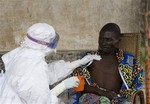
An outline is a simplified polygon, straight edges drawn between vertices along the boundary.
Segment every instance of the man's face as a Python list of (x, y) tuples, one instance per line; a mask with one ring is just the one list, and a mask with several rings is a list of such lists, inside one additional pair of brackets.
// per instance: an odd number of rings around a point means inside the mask
[(101, 34), (99, 38), (99, 48), (102, 52), (106, 54), (111, 54), (109, 53), (115, 52), (113, 51), (117, 48), (119, 40), (117, 38), (116, 40), (116, 35), (112, 32), (105, 32)]

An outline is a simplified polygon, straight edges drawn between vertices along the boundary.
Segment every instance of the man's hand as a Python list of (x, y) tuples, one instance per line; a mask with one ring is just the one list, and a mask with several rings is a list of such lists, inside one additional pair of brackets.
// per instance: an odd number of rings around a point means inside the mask
[(99, 89), (99, 88), (85, 84), (84, 91), (84, 93), (93, 93), (100, 96), (106, 96), (108, 92), (109, 91), (104, 91)]
[(106, 98), (107, 97), (111, 100), (115, 97), (117, 97), (117, 93), (113, 91), (111, 91), (107, 94)]

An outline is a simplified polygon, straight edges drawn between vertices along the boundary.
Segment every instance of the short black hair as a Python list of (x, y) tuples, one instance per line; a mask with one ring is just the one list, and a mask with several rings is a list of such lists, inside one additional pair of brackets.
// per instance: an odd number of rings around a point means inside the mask
[(116, 34), (116, 39), (120, 39), (121, 35), (120, 27), (116, 24), (114, 23), (107, 23), (107, 24), (103, 26), (99, 33), (99, 37), (102, 33), (107, 32), (112, 32)]

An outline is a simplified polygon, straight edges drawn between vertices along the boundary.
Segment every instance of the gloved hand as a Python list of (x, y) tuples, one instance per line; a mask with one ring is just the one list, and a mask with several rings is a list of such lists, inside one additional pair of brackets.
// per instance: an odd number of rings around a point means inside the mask
[(69, 89), (74, 87), (78, 87), (80, 82), (78, 78), (76, 77), (72, 77), (68, 78), (63, 81), (52, 89), (51, 92), (52, 93), (56, 96), (57, 96), (63, 92), (64, 90)]
[(100, 61), (101, 60), (101, 56), (97, 55), (88, 55), (84, 56), (81, 60), (81, 64), (83, 65), (86, 64), (91, 61), (95, 60)]
[(63, 81), (62, 80), (62, 84), (63, 82), (67, 90), (68, 89), (75, 87), (78, 87), (80, 82), (78, 78), (76, 77), (72, 77), (68, 78)]
[(101, 60), (101, 56), (97, 55), (87, 55), (81, 59), (77, 60), (67, 64), (67, 68), (72, 70), (69, 71), (72, 71), (76, 68), (82, 65), (86, 64), (91, 61), (96, 60), (100, 61)]

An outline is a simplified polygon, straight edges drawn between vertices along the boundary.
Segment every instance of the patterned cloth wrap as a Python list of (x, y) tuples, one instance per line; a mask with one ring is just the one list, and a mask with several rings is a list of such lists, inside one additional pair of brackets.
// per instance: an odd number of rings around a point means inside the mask
[(94, 94), (90, 93), (86, 93), (88, 94), (83, 94), (79, 99), (79, 104), (110, 104), (110, 101), (107, 97), (103, 96), (98, 96)]
[[(114, 98), (111, 102), (111, 104), (122, 104), (119, 102), (126, 102), (128, 98), (128, 97), (132, 95), (142, 87), (143, 83), (143, 76), (144, 74), (143, 69), (142, 69), (136, 64), (136, 60), (132, 54), (125, 52), (120, 49), (116, 49), (116, 54), (118, 61), (119, 64), (118, 69), (120, 73), (120, 75), (124, 83), (123, 83), (118, 95), (120, 96), (116, 98)], [(92, 94), (90, 98), (90, 94), (84, 94), (81, 98), (81, 94), (80, 92), (76, 92), (72, 89), (71, 88), (68, 92), (69, 98), (69, 104), (99, 104), (98, 102), (101, 102), (101, 103), (100, 104), (108, 104), (106, 103), (102, 103), (102, 102), (106, 102), (104, 100), (108, 101), (108, 99), (104, 99), (107, 97), (99, 97), (99, 99), (94, 103), (86, 103), (87, 101), (87, 97), (90, 101), (91, 97), (93, 100), (94, 98), (97, 99), (96, 95)], [(89, 83), (90, 81), (91, 85), (93, 85), (95, 84), (90, 77), (90, 72), (89, 74), (87, 67), (86, 69), (86, 65), (82, 66), (78, 67), (80, 68), (75, 69), (73, 73), (72, 72), (72, 76), (80, 75), (84, 75), (84, 76)], [(97, 54), (97, 52), (88, 52), (84, 55), (91, 54)], [(84, 96), (87, 95), (89, 96)], [(82, 103), (80, 102), (83, 101)]]

